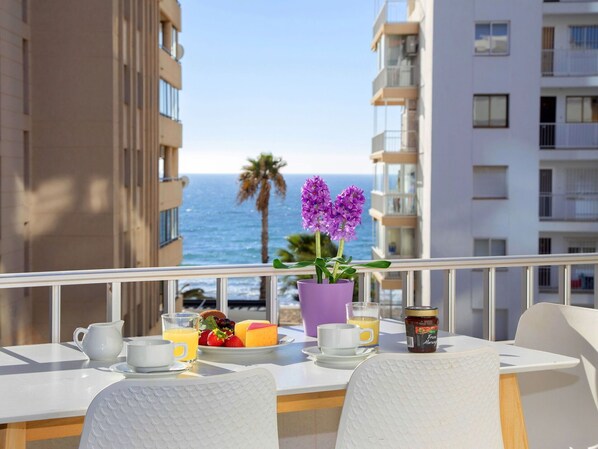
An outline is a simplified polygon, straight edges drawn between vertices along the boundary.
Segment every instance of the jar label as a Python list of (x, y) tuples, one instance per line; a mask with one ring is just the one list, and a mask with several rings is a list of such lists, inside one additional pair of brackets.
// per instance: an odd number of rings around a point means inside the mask
[(435, 346), (437, 342), (438, 325), (430, 326), (417, 326), (417, 325), (412, 328), (412, 332), (409, 332), (408, 328), (407, 345), (410, 349), (416, 347), (422, 348), (430, 346)]

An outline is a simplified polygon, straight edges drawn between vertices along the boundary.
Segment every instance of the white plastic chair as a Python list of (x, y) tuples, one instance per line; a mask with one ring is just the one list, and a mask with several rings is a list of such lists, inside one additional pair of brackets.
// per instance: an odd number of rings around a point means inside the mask
[(503, 449), (499, 403), (499, 355), (492, 349), (488, 347), (459, 353), (412, 354), (381, 354), (364, 361), (354, 372), (350, 380), (342, 413), (335, 449), (370, 449), (374, 448), (413, 449), (434, 448), (453, 449)]
[(87, 412), (79, 449), (200, 449), (229, 448), (278, 449), (278, 439), (276, 405), (276, 388), (273, 376), (267, 370), (259, 368), (240, 372), (200, 378), (186, 379), (126, 380), (112, 385), (100, 392), (92, 402)]
[(582, 361), (574, 368), (518, 374), (518, 378), (530, 449), (543, 449), (562, 448), (585, 449), (598, 447), (598, 310), (586, 308), (545, 303), (537, 303), (523, 314), (518, 325), (514, 345), (578, 358)]

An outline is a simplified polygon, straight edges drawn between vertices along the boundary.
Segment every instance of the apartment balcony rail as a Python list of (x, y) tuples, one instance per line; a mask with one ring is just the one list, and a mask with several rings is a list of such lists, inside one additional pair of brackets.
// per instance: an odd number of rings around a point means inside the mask
[(591, 149), (598, 148), (598, 123), (564, 123), (540, 123), (540, 149)]
[[(593, 293), (594, 291), (595, 270), (593, 265), (577, 265), (571, 267), (570, 286), (572, 293)], [(538, 282), (540, 292), (552, 292), (558, 290), (558, 267), (545, 266), (538, 269)]]
[(407, 0), (383, 0), (377, 9), (378, 13), (375, 20), (373, 28), (373, 37), (377, 35), (379, 29), (386, 23), (399, 23), (408, 21), (408, 4)]
[(413, 87), (417, 85), (417, 75), (416, 66), (404, 64), (406, 65), (390, 66), (382, 69), (373, 82), (373, 96), (381, 89), (395, 87)]
[[(63, 286), (99, 284), (106, 285), (107, 320), (112, 321), (122, 318), (121, 299), (123, 283), (164, 281), (166, 285), (163, 311), (174, 312), (177, 292), (177, 281), (202, 278), (217, 278), (217, 307), (224, 312), (228, 311), (227, 283), (230, 278), (263, 276), (267, 278), (266, 316), (272, 321), (278, 321), (278, 277), (283, 273), (265, 264), (250, 265), (202, 266), (114, 269), (6, 274), (0, 275), (0, 289), (17, 288), (50, 287), (51, 342), (60, 342), (61, 312), (61, 290)], [(495, 341), (496, 277), (497, 268), (522, 268), (521, 310), (527, 310), (534, 302), (535, 272), (539, 266), (559, 266), (558, 294), (562, 304), (571, 304), (571, 281), (572, 267), (576, 265), (598, 265), (598, 254), (555, 255), (451, 258), (393, 260), (387, 272), (402, 272), (406, 294), (402, 301), (404, 306), (415, 305), (414, 286), (415, 273), (428, 270), (445, 272), (446, 286), (444, 299), (444, 329), (455, 332), (456, 291), (457, 270), (481, 269), (485, 279), (483, 316), (485, 338)], [(359, 280), (359, 296), (362, 301), (370, 302), (371, 276), (377, 269), (358, 267), (357, 272)], [(313, 274), (313, 268), (308, 267), (294, 270), (292, 274)], [(287, 270), (283, 275), (290, 275)]]
[(542, 76), (589, 76), (598, 75), (598, 49), (548, 49), (542, 51)]
[(412, 216), (417, 215), (417, 210), (416, 195), (413, 193), (404, 194), (396, 193), (384, 193), (372, 192), (371, 199), (371, 206), (372, 208), (381, 212), (385, 215)]
[(557, 194), (541, 193), (539, 200), (539, 216), (541, 221), (598, 221), (598, 193), (573, 193)]
[(417, 131), (413, 130), (387, 130), (377, 135), (372, 138), (372, 153), (383, 152), (416, 152), (418, 147), (417, 136)]

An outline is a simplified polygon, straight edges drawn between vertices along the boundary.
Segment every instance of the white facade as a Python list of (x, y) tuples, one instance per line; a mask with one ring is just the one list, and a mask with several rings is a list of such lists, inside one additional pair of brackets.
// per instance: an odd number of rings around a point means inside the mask
[[(417, 218), (415, 228), (415, 256), (425, 258), (536, 254), (548, 238), (551, 254), (595, 250), (598, 237), (598, 101), (595, 106), (592, 99), (598, 97), (598, 2), (544, 3), (540, 0), (419, 0), (405, 3), (411, 22), (419, 22), (418, 55), (414, 58), (419, 79), (417, 98)], [(462, 271), (457, 276), (457, 332), (476, 335), (483, 335), (484, 272)], [(496, 273), (497, 339), (513, 337), (521, 310), (521, 271), (506, 268)], [(424, 273), (416, 282), (416, 299), (443, 308), (444, 280), (442, 273)], [(593, 300), (593, 270), (590, 266), (572, 270), (573, 303), (590, 304)], [(537, 297), (543, 300), (556, 300), (556, 273), (545, 274)], [(375, 251), (378, 257), (395, 257), (382, 237)], [(389, 103), (400, 103), (395, 92), (383, 98), (387, 108), (402, 108)], [(405, 130), (404, 123), (386, 123), (386, 129)], [(389, 235), (380, 218), (378, 235)], [(386, 27), (382, 34), (400, 32), (400, 28)], [(582, 275), (583, 289), (573, 276)], [(379, 39), (377, 51), (384, 45), (384, 39)], [(542, 192), (539, 180), (541, 168), (543, 177)], [(582, 109), (585, 115), (581, 121), (577, 115)], [(376, 132), (381, 132), (377, 113)]]

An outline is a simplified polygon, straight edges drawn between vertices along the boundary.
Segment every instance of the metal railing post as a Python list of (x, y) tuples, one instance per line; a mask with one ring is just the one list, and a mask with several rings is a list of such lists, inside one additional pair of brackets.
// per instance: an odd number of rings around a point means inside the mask
[(166, 285), (164, 301), (164, 307), (165, 313), (174, 313), (176, 310), (177, 281), (171, 280), (166, 281)]
[(455, 318), (456, 296), (456, 269), (449, 269), (444, 271), (445, 275), (445, 287), (444, 310), (444, 326), (447, 331), (453, 333), (455, 332)]
[(219, 277), (216, 281), (216, 308), (221, 311), (228, 316), (228, 278)]
[(406, 271), (405, 288), (405, 294), (406, 298), (404, 298), (407, 307), (413, 306), (415, 305), (414, 296), (414, 271)]
[(571, 265), (567, 264), (559, 266), (559, 284), (558, 289), (559, 297), (561, 304), (566, 305), (571, 305)]
[(60, 337), (61, 333), (61, 285), (52, 285), (51, 288), (50, 315), (51, 315), (50, 338), (52, 343), (59, 343), (61, 339)]
[[(366, 303), (371, 301), (371, 278), (372, 274), (370, 273), (363, 273), (363, 288), (362, 301)], [(378, 302), (379, 300), (381, 298), (378, 298)]]
[(534, 266), (523, 266), (522, 269), (522, 285), (521, 308), (521, 313), (525, 312), (528, 309), (533, 305), (534, 301)]
[(279, 320), (278, 295), (278, 289), (277, 276), (268, 276), (266, 286), (266, 319), (273, 323), (278, 324)]
[(121, 282), (114, 282), (107, 284), (107, 321), (111, 322), (121, 320)]
[(484, 270), (484, 289), (483, 330), (483, 337), (488, 340), (495, 341), (496, 335), (495, 309), (496, 305), (495, 289), (496, 269), (492, 267)]

